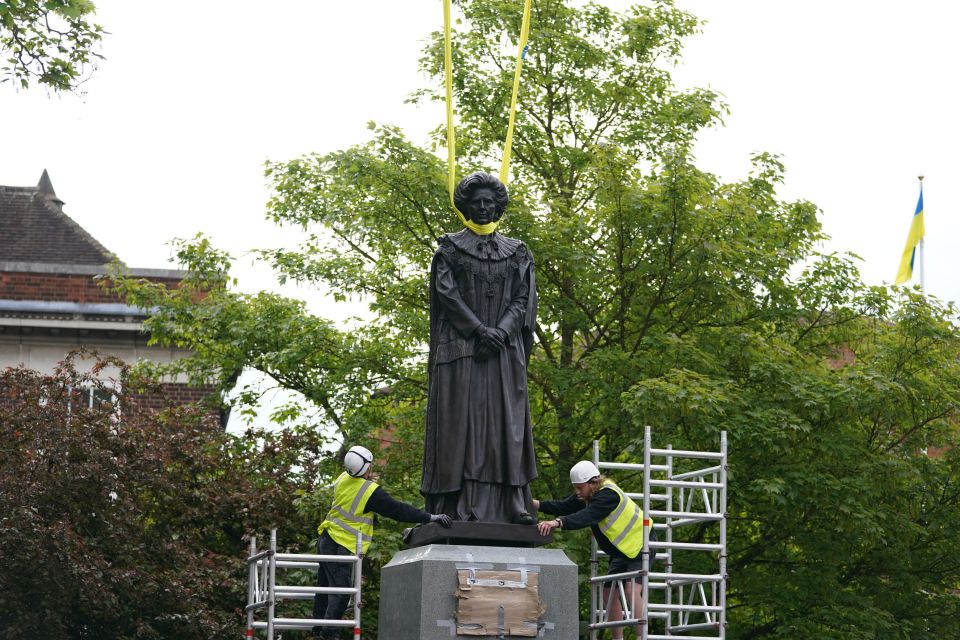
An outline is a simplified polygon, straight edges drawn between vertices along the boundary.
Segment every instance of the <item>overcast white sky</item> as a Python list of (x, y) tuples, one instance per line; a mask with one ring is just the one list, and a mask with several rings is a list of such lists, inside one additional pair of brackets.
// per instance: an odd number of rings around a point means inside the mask
[[(442, 26), (441, 0), (370, 0), (363, 2), (276, 0), (269, 2), (170, 0), (161, 3), (97, 0), (99, 22), (108, 30), (100, 68), (84, 87), (86, 96), (49, 96), (42, 88), (19, 92), (1, 85), (0, 185), (33, 185), (46, 167), (68, 214), (132, 267), (170, 268), (168, 239), (204, 232), (238, 256), (251, 247), (296, 243), (296, 233), (279, 231), (264, 220), (263, 162), (338, 149), (368, 139), (367, 120), (401, 125), (416, 142), (444, 119), (441, 105), (418, 109), (402, 103), (406, 95), (427, 82), (416, 69), (425, 34)], [(692, 39), (675, 77), (681, 86), (709, 86), (721, 92), (732, 110), (725, 127), (705, 133), (698, 149), (699, 166), (731, 181), (745, 177), (751, 152), (764, 150), (782, 154), (788, 171), (783, 197), (809, 199), (823, 209), (822, 219), (832, 239), (823, 249), (858, 253), (867, 283), (892, 281), (917, 199), (917, 174), (925, 174), (927, 292), (946, 300), (960, 300), (960, 282), (952, 276), (960, 258), (957, 109), (954, 100), (960, 42), (954, 30), (960, 16), (956, 3), (930, 0), (907, 3), (878, 0), (677, 0), (677, 5), (708, 21), (703, 34)], [(269, 285), (269, 279), (253, 274), (247, 258), (237, 272), (245, 290)]]

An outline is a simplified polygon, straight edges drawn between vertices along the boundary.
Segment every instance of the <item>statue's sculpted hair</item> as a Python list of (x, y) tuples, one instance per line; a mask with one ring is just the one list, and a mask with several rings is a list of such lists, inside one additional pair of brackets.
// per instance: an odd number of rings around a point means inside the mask
[(496, 176), (483, 172), (474, 172), (461, 180), (454, 191), (454, 203), (461, 212), (467, 211), (467, 202), (475, 190), (481, 188), (488, 188), (493, 192), (498, 219), (504, 213), (509, 201), (507, 188)]

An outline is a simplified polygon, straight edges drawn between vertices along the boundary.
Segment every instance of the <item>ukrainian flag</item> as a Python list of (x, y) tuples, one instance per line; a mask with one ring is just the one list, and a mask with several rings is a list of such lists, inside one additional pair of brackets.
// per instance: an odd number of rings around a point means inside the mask
[(894, 284), (898, 285), (911, 279), (913, 275), (913, 270), (917, 245), (924, 236), (923, 201), (922, 185), (916, 209), (913, 217), (905, 247), (903, 251), (897, 275)]

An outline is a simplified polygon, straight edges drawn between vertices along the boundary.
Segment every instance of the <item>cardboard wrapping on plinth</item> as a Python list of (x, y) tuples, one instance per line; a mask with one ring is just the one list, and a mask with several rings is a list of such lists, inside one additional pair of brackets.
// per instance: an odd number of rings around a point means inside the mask
[(499, 636), (536, 637), (538, 632), (538, 620), (545, 612), (538, 597), (539, 572), (508, 570), (503, 571), (463, 569), (458, 571), (456, 629), (457, 635), (480, 636)]

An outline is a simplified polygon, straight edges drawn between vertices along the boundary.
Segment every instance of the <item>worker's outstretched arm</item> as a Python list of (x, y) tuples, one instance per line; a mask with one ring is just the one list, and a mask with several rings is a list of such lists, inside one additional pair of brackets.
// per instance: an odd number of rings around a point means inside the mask
[(385, 490), (381, 487), (377, 487), (367, 502), (366, 509), (381, 516), (393, 519), (401, 522), (418, 523), (437, 522), (445, 527), (449, 527), (451, 523), (449, 516), (431, 514), (394, 498)]

